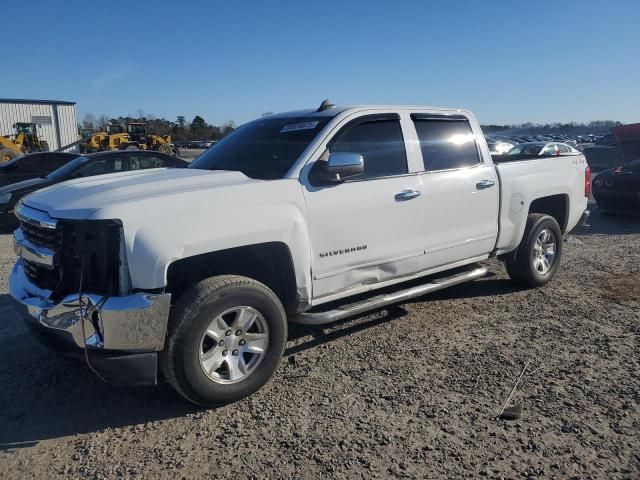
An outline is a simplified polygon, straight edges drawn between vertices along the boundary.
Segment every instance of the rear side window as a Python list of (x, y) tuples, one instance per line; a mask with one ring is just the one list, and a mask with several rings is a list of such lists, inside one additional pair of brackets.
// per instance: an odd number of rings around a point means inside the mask
[(164, 159), (157, 156), (151, 155), (139, 155), (130, 157), (131, 167), (132, 170), (146, 169), (157, 168), (162, 168), (166, 167)]
[(364, 160), (364, 175), (358, 179), (367, 179), (390, 176), (399, 175), (408, 173), (407, 160), (404, 141), (399, 120), (395, 119), (378, 119), (374, 120), (359, 122), (352, 126), (346, 126), (329, 145), (329, 153), (345, 152), (362, 154)]
[(424, 118), (412, 116), (419, 140), (424, 164), (425, 171), (433, 171), (455, 169), (473, 166), (481, 162), (473, 133), (468, 120), (461, 118), (452, 119), (434, 118)]

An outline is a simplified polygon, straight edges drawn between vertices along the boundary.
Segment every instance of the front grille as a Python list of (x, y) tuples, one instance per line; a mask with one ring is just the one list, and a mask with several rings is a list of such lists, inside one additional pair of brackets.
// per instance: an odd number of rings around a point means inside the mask
[(45, 247), (55, 251), (59, 250), (61, 246), (61, 231), (58, 229), (50, 229), (37, 226), (21, 221), (20, 226), (25, 238), (36, 245)]
[[(51, 290), (53, 298), (62, 298), (67, 295), (81, 290), (88, 292), (111, 295), (119, 289), (119, 268), (120, 226), (112, 221), (88, 221), (80, 222), (59, 220), (57, 229), (48, 229), (23, 222), (20, 227), (25, 238), (35, 245), (53, 250), (56, 254), (56, 264), (52, 270), (23, 259), (22, 260), (25, 276), (39, 288)], [(83, 264), (82, 288), (80, 284), (80, 272)]]

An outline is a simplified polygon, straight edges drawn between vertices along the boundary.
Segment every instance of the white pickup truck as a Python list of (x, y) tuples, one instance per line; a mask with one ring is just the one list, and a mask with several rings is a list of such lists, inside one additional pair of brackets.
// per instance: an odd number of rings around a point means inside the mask
[(121, 384), (156, 384), (159, 366), (171, 385), (189, 401), (206, 406), (233, 402), (259, 389), (272, 376), (283, 354), (289, 321), (311, 324), (327, 323), (481, 277), (487, 270), (476, 262), (495, 256), (505, 261), (509, 277), (521, 284), (537, 287), (548, 282), (559, 268), (563, 233), (572, 229), (586, 212), (590, 173), (584, 157), (578, 152), (566, 155), (493, 161), (478, 122), (467, 110), (418, 107), (373, 106), (341, 108), (324, 101), (320, 108), (274, 115), (245, 124), (198, 158), (186, 169), (157, 169), (72, 180), (29, 195), (15, 209), (21, 225), (14, 235), (18, 259), (10, 277), (10, 293), (26, 309), (25, 318), (36, 336), (63, 353), (80, 357), (104, 380)]

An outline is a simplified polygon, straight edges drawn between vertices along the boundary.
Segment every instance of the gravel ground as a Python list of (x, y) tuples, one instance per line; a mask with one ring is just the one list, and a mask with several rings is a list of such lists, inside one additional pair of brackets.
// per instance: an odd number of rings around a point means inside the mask
[[(580, 228), (567, 237), (561, 270), (552, 283), (542, 289), (524, 290), (511, 285), (498, 261), (486, 262), (496, 275), (411, 302), (324, 328), (291, 327), (286, 355), (272, 383), (249, 399), (217, 410), (201, 410), (184, 403), (166, 384), (155, 388), (127, 389), (106, 386), (90, 374), (84, 365), (52, 355), (31, 338), (17, 317), (7, 293), (6, 279), (13, 259), (8, 234), (0, 237), (0, 477), (7, 478), (386, 478), (391, 477), (450, 478), (471, 477), (640, 478), (640, 221), (609, 218), (594, 214), (591, 229)], [(523, 416), (514, 422), (494, 419), (526, 361), (531, 361), (513, 401), (523, 407)]]

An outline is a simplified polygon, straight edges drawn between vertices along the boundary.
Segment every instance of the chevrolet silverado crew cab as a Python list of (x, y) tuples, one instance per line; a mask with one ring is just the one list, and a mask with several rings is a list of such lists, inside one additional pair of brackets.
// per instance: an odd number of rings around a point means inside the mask
[(187, 169), (155, 169), (71, 180), (26, 196), (14, 210), (21, 224), (14, 234), (18, 260), (10, 276), (10, 294), (26, 308), (25, 319), (35, 335), (65, 354), (80, 356), (103, 381), (132, 385), (156, 384), (159, 368), (172, 386), (189, 401), (208, 406), (233, 402), (259, 389), (276, 371), (286, 343), (288, 321), (320, 325), (484, 276), (487, 270), (477, 263), (495, 255), (505, 262), (508, 275), (519, 284), (539, 287), (551, 280), (560, 265), (563, 233), (577, 225), (587, 206), (590, 173), (582, 153), (549, 157), (492, 159), (479, 124), (468, 110), (416, 107), (372, 106), (341, 108), (325, 102), (318, 109), (282, 113), (246, 123), (200, 156)]

